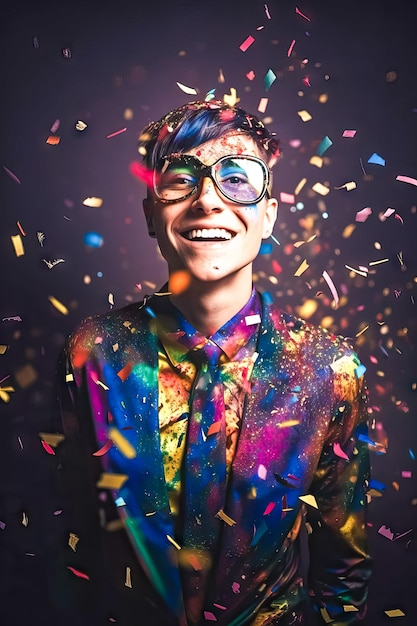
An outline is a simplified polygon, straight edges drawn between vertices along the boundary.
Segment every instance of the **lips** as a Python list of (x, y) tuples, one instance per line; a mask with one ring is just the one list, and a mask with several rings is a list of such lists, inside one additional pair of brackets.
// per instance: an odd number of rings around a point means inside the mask
[(196, 228), (198, 229), (193, 229), (183, 232), (182, 236), (188, 240), (193, 241), (227, 241), (233, 238), (236, 234), (235, 232), (228, 230), (224, 228)]

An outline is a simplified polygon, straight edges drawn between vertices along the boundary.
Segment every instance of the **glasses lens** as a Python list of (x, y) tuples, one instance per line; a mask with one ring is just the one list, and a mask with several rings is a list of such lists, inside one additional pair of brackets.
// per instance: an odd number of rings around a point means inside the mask
[(171, 161), (164, 160), (161, 167), (157, 169), (155, 176), (155, 190), (157, 195), (161, 200), (170, 201), (178, 200), (190, 194), (196, 187), (199, 181), (199, 174), (192, 162), (180, 158)]
[(243, 157), (226, 157), (216, 164), (214, 174), (216, 183), (223, 194), (228, 198), (239, 203), (249, 203), (258, 201), (265, 192), (267, 183), (267, 177), (266, 168), (264, 168), (261, 161), (256, 160)]

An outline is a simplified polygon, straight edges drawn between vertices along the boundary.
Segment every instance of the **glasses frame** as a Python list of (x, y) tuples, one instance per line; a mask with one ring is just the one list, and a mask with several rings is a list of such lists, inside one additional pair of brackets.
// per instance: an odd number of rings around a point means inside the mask
[[(265, 162), (260, 158), (252, 155), (238, 154), (224, 155), (211, 165), (205, 165), (196, 157), (192, 155), (182, 154), (172, 154), (161, 158), (156, 165), (153, 171), (153, 191), (160, 202), (164, 204), (174, 204), (185, 200), (196, 194), (204, 178), (209, 177), (213, 182), (217, 190), (228, 200), (236, 204), (245, 205), (249, 205), (256, 204), (267, 195), (269, 196), (268, 189), (271, 177), (269, 169)], [(219, 186), (216, 180), (214, 168), (220, 163), (225, 160), (233, 159), (235, 158), (244, 159), (259, 163), (262, 169), (264, 178), (262, 191), (256, 199), (247, 201), (241, 200), (239, 201), (224, 192)], [(175, 161), (190, 162), (197, 164), (197, 171), (201, 173), (198, 183), (185, 195), (176, 199), (167, 199), (160, 196), (157, 190), (157, 178), (159, 173), (163, 171), (166, 163), (175, 163)]]

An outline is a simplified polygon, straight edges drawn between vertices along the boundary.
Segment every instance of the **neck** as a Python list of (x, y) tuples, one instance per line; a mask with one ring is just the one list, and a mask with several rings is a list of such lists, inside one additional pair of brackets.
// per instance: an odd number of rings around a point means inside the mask
[(171, 301), (180, 311), (183, 315), (198, 331), (207, 336), (211, 336), (238, 312), (248, 301), (252, 292), (252, 277), (250, 273), (249, 279), (236, 281), (231, 276), (222, 281), (208, 282), (193, 281), (187, 290), (180, 294), (170, 296)]

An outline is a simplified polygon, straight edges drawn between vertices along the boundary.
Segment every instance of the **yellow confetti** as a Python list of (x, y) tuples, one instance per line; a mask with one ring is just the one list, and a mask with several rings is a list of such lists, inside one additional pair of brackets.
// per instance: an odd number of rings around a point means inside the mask
[(279, 423), (276, 424), (278, 428), (286, 428), (294, 426), (299, 424), (301, 422), (298, 420), (289, 420)]
[(67, 373), (69, 374), (66, 374), (65, 378), (65, 382), (67, 383), (72, 382), (74, 381), (74, 377), (72, 373)]
[(129, 588), (132, 588), (131, 575), (131, 568), (127, 566), (126, 568), (125, 579), (125, 586)]
[(308, 269), (309, 265), (306, 260), (305, 258), (294, 274), (295, 277), (301, 276), (304, 272)]
[(230, 94), (224, 94), (223, 99), (223, 101), (227, 104), (232, 107), (236, 105), (240, 100), (241, 99), (237, 97), (237, 92), (235, 88), (231, 87), (230, 90)]
[(343, 608), (344, 612), (357, 612), (359, 609), (353, 605), (343, 605)]
[(181, 550), (181, 546), (169, 535), (167, 534), (166, 536), (169, 542), (173, 545), (174, 545), (177, 550)]
[(57, 447), (59, 443), (65, 439), (64, 435), (60, 434), (54, 433), (39, 432), (38, 434), (40, 438), (48, 444), (53, 447)]
[(73, 551), (75, 552), (77, 547), (78, 541), (79, 543), (79, 538), (76, 534), (71, 532), (69, 535), (68, 544)]
[(120, 432), (120, 431), (115, 428), (110, 428), (108, 434), (108, 436), (113, 442), (123, 455), (127, 458), (132, 459), (136, 457), (136, 451), (132, 445)]
[(97, 487), (106, 489), (113, 489), (117, 490), (121, 488), (128, 478), (128, 476), (124, 474), (107, 473), (105, 472), (101, 474), (99, 479), (96, 484)]
[(294, 191), (294, 195), (298, 195), (306, 183), (307, 182), (307, 178), (302, 178), (299, 182)]
[(348, 191), (350, 191), (356, 188), (357, 185), (356, 184), (354, 181), (350, 181), (339, 187), (335, 187), (335, 189), (339, 190), (344, 188)]
[(327, 624), (329, 624), (333, 623), (333, 619), (330, 616), (326, 608), (320, 608), (320, 612), (324, 622)]
[(69, 312), (66, 306), (54, 297), (53, 296), (49, 296), (48, 298), (51, 303), (58, 311), (64, 315), (68, 315)]
[(308, 111), (304, 110), (300, 110), (302, 111), (298, 111), (297, 113), (303, 122), (306, 122), (311, 120), (312, 118), (311, 114)]
[(237, 522), (231, 518), (231, 517), (224, 513), (224, 512), (221, 508), (216, 515), (216, 517), (217, 517), (226, 523), (227, 525), (232, 526), (236, 525)]
[(314, 155), (310, 158), (309, 162), (310, 164), (315, 166), (319, 168), (321, 168), (323, 164), (323, 160), (320, 156), (316, 155)]
[(405, 613), (400, 609), (391, 609), (393, 610), (388, 610), (384, 611), (387, 616), (390, 617), (398, 617), (405, 616)]
[(10, 397), (9, 393), (15, 391), (14, 388), (9, 386), (10, 387), (0, 387), (0, 398), (4, 403), (8, 403), (10, 401)]
[(8, 345), (6, 345), (0, 344), (0, 355), (1, 355), (5, 354), (8, 348)]
[(318, 182), (313, 185), (312, 190), (319, 194), (323, 196), (327, 195), (330, 191), (330, 189), (321, 183), (319, 182)]
[(342, 237), (346, 239), (350, 237), (356, 228), (356, 225), (354, 224), (348, 224), (344, 229), (342, 233)]
[(299, 499), (304, 502), (317, 509), (318, 509), (318, 506), (316, 500), (314, 496), (310, 494), (303, 496), (299, 496)]
[(298, 241), (293, 244), (294, 248), (298, 248), (305, 244), (309, 243), (314, 240), (317, 236), (316, 232), (315, 234), (311, 236), (306, 240), (304, 241), (305, 240)]
[(302, 304), (302, 305), (297, 308), (297, 315), (302, 318), (305, 319), (309, 319), (316, 311), (318, 307), (318, 303), (317, 300), (309, 299)]
[(94, 208), (98, 208), (102, 206), (103, 202), (103, 198), (93, 197), (88, 197), (84, 199), (83, 204), (83, 205)]
[(11, 240), (14, 248), (15, 253), (17, 257), (23, 256), (25, 253), (23, 242), (21, 236), (18, 234), (19, 235), (11, 236)]

